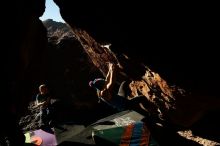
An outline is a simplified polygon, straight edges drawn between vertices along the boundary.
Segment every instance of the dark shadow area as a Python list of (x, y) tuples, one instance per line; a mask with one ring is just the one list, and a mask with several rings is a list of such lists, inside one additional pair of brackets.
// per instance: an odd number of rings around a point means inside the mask
[[(194, 141), (190, 140), (187, 139), (179, 135), (177, 132), (178, 131), (181, 129), (182, 130), (186, 130), (188, 129), (184, 128), (168, 123), (164, 121), (155, 120), (154, 118), (150, 117), (146, 117), (141, 121), (145, 122), (149, 129), (151, 133), (152, 138), (161, 146), (196, 146), (200, 146), (202, 145)], [(163, 125), (160, 125), (161, 124)]]
[(103, 103), (99, 103), (95, 108), (91, 109), (83, 108), (83, 107), (80, 109), (74, 109), (73, 105), (68, 103), (64, 101), (62, 101), (58, 103), (57, 102), (54, 109), (56, 109), (53, 114), (54, 114), (53, 120), (54, 118), (55, 123), (62, 124), (67, 124), (72, 125), (70, 124), (82, 125), (87, 126), (91, 124), (99, 119), (115, 113), (116, 111), (109, 106)]
[(219, 117), (220, 113), (220, 111), (215, 111), (208, 113), (199, 121), (193, 125), (191, 129), (193, 133), (195, 136), (199, 136), (213, 141), (220, 142), (220, 124), (219, 126), (220, 121)]
[(58, 146), (91, 146), (93, 145), (87, 144), (86, 144), (75, 142), (66, 141), (64, 142), (63, 142), (57, 145)]
[(136, 59), (132, 58), (128, 58), (125, 56), (120, 54), (120, 55), (117, 56), (117, 58), (120, 63), (123, 67), (123, 71), (131, 78), (134, 80), (141, 80), (142, 76), (146, 73), (146, 67), (144, 65), (140, 64), (140, 62)]
[(152, 125), (149, 127), (153, 138), (158, 142), (160, 146), (169, 146), (167, 145), (172, 146), (202, 146), (199, 143), (186, 139), (177, 134), (177, 132), (169, 128), (166, 128), (160, 127), (156, 125), (152, 126)]
[[(156, 4), (149, 8), (145, 4), (141, 3), (127, 2), (125, 7), (117, 2), (108, 2), (108, 4), (100, 3), (100, 6), (93, 2), (77, 1), (79, 6), (85, 6), (83, 10), (81, 7), (73, 7), (76, 1), (60, 0), (54, 0), (57, 5), (59, 6), (61, 15), (66, 22), (73, 28), (79, 28), (85, 30), (98, 42), (110, 42), (114, 52), (122, 54), (123, 53), (144, 63), (150, 67), (153, 71), (157, 72), (167, 81), (172, 84), (175, 84), (196, 93), (201, 93), (207, 95), (218, 96), (218, 92), (212, 92), (218, 90), (217, 79), (219, 82), (219, 72), (216, 67), (218, 66), (219, 58), (215, 49), (219, 44), (216, 37), (218, 33), (216, 31), (218, 27), (216, 17), (216, 10), (204, 3), (199, 3), (199, 8), (197, 3), (183, 4), (177, 5), (174, 7), (168, 3), (164, 4)], [(213, 75), (216, 78), (208, 78)], [(86, 7), (84, 4), (85, 3), (89, 4)], [(133, 72), (138, 72), (137, 70), (133, 70)], [(195, 48), (203, 48), (199, 50)]]
[(96, 140), (96, 145), (99, 146), (117, 146), (117, 145), (108, 140), (102, 138), (97, 136), (94, 136), (95, 142)]
[(50, 128), (52, 127), (46, 126), (42, 126), (41, 129), (46, 132), (52, 134), (54, 134), (54, 131)]
[(29, 143), (25, 143), (24, 146), (37, 146), (35, 144)]

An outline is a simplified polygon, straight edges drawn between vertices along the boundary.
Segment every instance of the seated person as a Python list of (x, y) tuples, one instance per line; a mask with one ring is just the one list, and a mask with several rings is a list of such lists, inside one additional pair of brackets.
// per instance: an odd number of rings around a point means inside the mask
[(51, 98), (47, 87), (45, 84), (43, 84), (39, 86), (39, 92), (36, 97), (35, 105), (35, 109), (36, 107), (40, 107), (40, 109), (41, 123), (44, 125), (48, 125), (49, 123), (49, 113), (50, 113), (49, 109), (51, 104), (50, 102)]
[(51, 97), (50, 96), (47, 86), (44, 84), (43, 84), (39, 86), (39, 92), (36, 97), (35, 104), (36, 107), (42, 107), (43, 109), (47, 108), (50, 104)]

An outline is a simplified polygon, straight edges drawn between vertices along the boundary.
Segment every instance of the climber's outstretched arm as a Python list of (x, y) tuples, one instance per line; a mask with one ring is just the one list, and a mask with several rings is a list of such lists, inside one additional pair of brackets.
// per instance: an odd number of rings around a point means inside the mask
[(116, 68), (114, 64), (110, 63), (109, 64), (109, 68), (108, 72), (106, 76), (106, 82), (102, 91), (100, 91), (100, 96), (106, 100), (111, 100), (112, 96), (112, 91), (116, 78)]

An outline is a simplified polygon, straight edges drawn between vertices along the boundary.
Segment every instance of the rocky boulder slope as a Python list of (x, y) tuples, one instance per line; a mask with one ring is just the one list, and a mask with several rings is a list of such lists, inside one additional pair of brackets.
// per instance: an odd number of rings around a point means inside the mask
[[(214, 113), (219, 113), (220, 106), (220, 100), (217, 98), (209, 98), (206, 96), (199, 96), (199, 97), (185, 89), (182, 88), (175, 84), (170, 84), (165, 80), (156, 72), (152, 70), (142, 63), (137, 61), (133, 60), (124, 54), (124, 55), (113, 53), (109, 48), (98, 43), (83, 30), (79, 29), (73, 29), (74, 32), (84, 48), (85, 52), (86, 52), (93, 63), (102, 73), (105, 76), (107, 72), (107, 62), (110, 62), (121, 65), (123, 69), (118, 74), (117, 80), (119, 84), (121, 82), (124, 80), (130, 80), (129, 87), (131, 92), (130, 93), (129, 98), (133, 98), (138, 95), (146, 95), (146, 104), (138, 105), (143, 109), (145, 109), (153, 115), (169, 123), (169, 126), (179, 129), (179, 134), (184, 137), (188, 139), (192, 140), (204, 145), (211, 144), (209, 145), (214, 145), (219, 144), (217, 138), (219, 134), (216, 130), (220, 128), (219, 127), (217, 118)], [(207, 118), (211, 120), (207, 126)], [(180, 131), (182, 130), (190, 129), (190, 131)], [(201, 132), (198, 132), (199, 129), (205, 131)], [(199, 136), (194, 137), (192, 133)], [(206, 136), (209, 135), (209, 138)], [(206, 130), (211, 129), (213, 130)]]
[[(195, 100), (198, 97), (195, 97), (188, 91), (174, 84), (170, 84), (160, 76), (160, 74), (151, 69), (144, 64), (135, 60), (124, 54), (115, 53), (107, 46), (99, 43), (95, 40), (85, 31), (81, 29), (71, 29), (75, 33), (69, 36), (65, 31), (58, 31), (63, 33), (57, 33), (49, 35), (49, 42), (51, 43), (48, 52), (49, 58), (49, 62), (50, 69), (47, 70), (51, 73), (50, 81), (51, 85), (55, 90), (55, 95), (61, 98), (66, 97), (73, 99), (72, 102), (76, 107), (71, 110), (82, 109), (91, 109), (95, 107), (95, 101), (96, 101), (94, 93), (88, 87), (88, 81), (93, 78), (100, 76), (105, 77), (107, 70), (107, 62), (111, 62), (121, 65), (123, 69), (118, 73), (117, 80), (117, 86), (124, 80), (129, 80), (130, 93), (129, 98), (133, 98), (137, 95), (141, 94), (146, 96), (147, 105), (143, 104), (139, 106), (143, 109), (147, 109), (152, 115), (178, 127), (186, 128), (190, 127), (204, 117), (208, 111), (214, 110), (219, 108), (219, 99), (212, 99), (205, 102), (205, 98), (202, 96), (200, 102), (196, 102), (198, 106), (194, 106)], [(60, 59), (58, 63), (53, 62), (58, 58)], [(80, 86), (75, 87), (75, 83)], [(88, 96), (93, 98), (89, 100)], [(68, 91), (65, 87), (69, 87)], [(66, 93), (65, 97), (62, 93)], [(77, 67), (80, 70), (76, 70)], [(59, 70), (59, 73), (55, 72)], [(184, 133), (182, 133), (183, 137)]]

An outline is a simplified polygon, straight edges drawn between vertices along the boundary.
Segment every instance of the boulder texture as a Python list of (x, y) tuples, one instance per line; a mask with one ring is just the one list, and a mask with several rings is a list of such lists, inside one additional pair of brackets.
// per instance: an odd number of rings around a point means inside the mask
[[(124, 55), (116, 55), (109, 49), (103, 46), (98, 43), (84, 31), (80, 30), (73, 30), (81, 43), (84, 47), (85, 51), (96, 67), (102, 72), (104, 77), (106, 75), (108, 70), (107, 66), (107, 62), (112, 62), (116, 64), (120, 64), (123, 69), (118, 73), (117, 80), (119, 83), (125, 80), (130, 80), (129, 87), (131, 91), (129, 97), (131, 99), (138, 95), (145, 95), (147, 99), (146, 101), (151, 104), (144, 107), (153, 115), (159, 116), (172, 123), (181, 126), (186, 127), (190, 126), (197, 121), (203, 116), (205, 115), (207, 111), (219, 109), (219, 99), (217, 98), (202, 97), (193, 96), (190, 92), (185, 90), (174, 84), (168, 84), (168, 82), (161, 77), (158, 73), (151, 70), (146, 66), (130, 59)], [(200, 102), (196, 102), (197, 99), (200, 98)]]
[[(134, 60), (123, 54), (117, 54), (107, 47), (109, 45), (101, 45), (96, 41), (85, 31), (77, 29), (73, 29), (74, 35), (70, 30), (65, 32), (66, 26), (60, 30), (55, 27), (57, 22), (51, 21), (50, 19), (50, 25), (47, 25), (48, 20), (43, 23), (49, 30), (49, 38), (48, 63), (50, 78), (50, 84), (55, 91), (54, 95), (68, 102), (68, 106), (65, 102), (65, 105), (57, 108), (58, 114), (57, 119), (77, 121), (81, 124), (85, 124), (85, 120), (89, 123), (92, 122), (91, 118), (95, 119), (99, 119), (100, 110), (106, 116), (109, 109), (99, 108), (100, 104), (97, 104), (97, 98), (93, 91), (88, 86), (88, 81), (96, 77), (105, 77), (107, 70), (107, 62), (120, 63), (123, 69), (119, 70), (117, 77), (117, 86), (114, 92), (117, 92), (118, 86), (122, 81), (126, 80), (130, 81), (128, 85), (131, 91), (128, 96), (131, 100), (134, 96), (142, 94), (146, 96), (146, 101), (142, 104), (138, 105), (142, 108), (146, 109), (150, 112), (150, 116), (148, 120), (153, 120), (153, 122), (162, 122), (157, 120), (155, 121), (152, 119), (162, 119), (163, 128), (150, 127), (152, 132), (161, 145), (183, 145), (199, 145), (198, 143), (205, 145), (217, 145), (219, 130), (218, 122), (215, 115), (218, 115), (218, 112), (206, 115), (205, 120), (199, 124), (195, 122), (205, 115), (204, 114), (207, 109), (204, 105), (215, 105), (212, 103), (199, 103), (197, 107), (192, 108), (195, 103), (192, 99), (191, 93), (176, 85), (172, 85), (161, 77), (160, 74), (152, 70), (142, 63)], [(31, 123), (25, 127), (25, 130), (35, 128), (40, 124), (35, 121), (30, 122), (29, 119), (38, 119), (27, 117), (23, 117), (23, 124)], [(184, 125), (188, 129), (191, 124), (195, 125), (189, 128), (192, 130), (180, 131)], [(181, 136), (177, 135), (176, 130), (172, 132), (172, 128), (177, 128), (178, 132)], [(54, 33), (50, 32), (50, 28), (54, 28)], [(146, 114), (146, 110), (139, 112)], [(31, 117), (38, 117), (31, 113)], [(170, 124), (166, 125), (163, 121), (166, 121)], [(209, 140), (213, 138), (217, 139), (213, 141)], [(69, 102), (68, 97), (73, 101)], [(185, 106), (190, 107), (188, 110)], [(202, 135), (201, 137), (194, 135)], [(193, 101), (192, 103), (187, 102), (189, 101)], [(208, 135), (209, 138), (205, 139)]]

